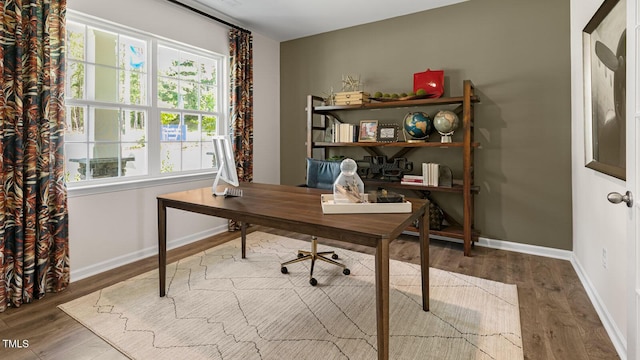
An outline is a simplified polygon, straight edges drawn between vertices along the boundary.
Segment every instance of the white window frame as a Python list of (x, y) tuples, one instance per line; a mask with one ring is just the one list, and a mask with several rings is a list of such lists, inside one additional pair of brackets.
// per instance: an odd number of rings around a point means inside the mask
[[(67, 14), (67, 20), (147, 41), (147, 61), (149, 65), (147, 72), (147, 105), (142, 105), (111, 103), (105, 103), (94, 101), (67, 99), (65, 105), (79, 105), (84, 106), (93, 105), (114, 107), (123, 106), (128, 108), (145, 109), (148, 117), (147, 122), (147, 160), (148, 164), (147, 175), (107, 178), (67, 183), (67, 187), (73, 195), (86, 195), (96, 193), (110, 192), (162, 185), (210, 179), (217, 169), (206, 169), (160, 173), (161, 163), (160, 144), (160, 111), (157, 95), (158, 83), (157, 79), (158, 75), (157, 49), (159, 45), (168, 46), (172, 48), (201, 56), (207, 56), (216, 59), (218, 78), (216, 83), (218, 96), (216, 101), (217, 109), (215, 113), (205, 112), (216, 116), (216, 133), (219, 134), (229, 128), (228, 63), (229, 57), (215, 52), (186, 44), (130, 27), (69, 10)], [(201, 110), (175, 109), (180, 112), (202, 114)]]

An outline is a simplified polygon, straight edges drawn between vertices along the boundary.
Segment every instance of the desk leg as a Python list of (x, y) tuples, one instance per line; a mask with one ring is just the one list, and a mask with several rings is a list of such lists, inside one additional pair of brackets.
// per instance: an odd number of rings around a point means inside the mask
[(241, 222), (241, 256), (244, 260), (246, 257), (246, 230), (247, 226), (246, 222)]
[(420, 242), (421, 270), (422, 284), (422, 293), (423, 311), (429, 311), (429, 206), (428, 204), (424, 207), (425, 211), (419, 220), (419, 228), (420, 234), (419, 238)]
[(377, 331), (377, 347), (379, 360), (387, 360), (389, 357), (389, 241), (387, 238), (379, 241), (376, 249), (375, 260), (376, 307)]
[(159, 293), (160, 297), (164, 297), (166, 289), (166, 207), (162, 199), (158, 199), (158, 248), (159, 270)]

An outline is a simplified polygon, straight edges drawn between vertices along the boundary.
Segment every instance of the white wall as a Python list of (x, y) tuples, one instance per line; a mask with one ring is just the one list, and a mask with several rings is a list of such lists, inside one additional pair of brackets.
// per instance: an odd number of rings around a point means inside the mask
[[(601, 4), (603, 0), (571, 0), (571, 23), (572, 100), (572, 162), (573, 214), (573, 243), (574, 259), (577, 269), (608, 332), (620, 355), (626, 353), (627, 305), (627, 222), (628, 210), (626, 206), (609, 204), (606, 197), (609, 192), (625, 193), (625, 182), (592, 170), (585, 167), (585, 141), (582, 48), (582, 30)], [(603, 265), (603, 248), (607, 253), (606, 269)]]
[(280, 46), (279, 42), (254, 34), (254, 182), (280, 184), (280, 179)]
[[(212, 179), (200, 180), (164, 182), (160, 185), (143, 184), (132, 190), (111, 191), (103, 189), (89, 194), (85, 191), (69, 190), (69, 227), (72, 282), (77, 280), (132, 261), (157, 253), (156, 195), (193, 188), (211, 186)], [(222, 54), (228, 54), (227, 28), (213, 21), (161, 0), (110, 0), (68, 0), (67, 5), (69, 10), (80, 12)], [(254, 178), (256, 182), (279, 183), (279, 43), (254, 32)], [(202, 238), (224, 230), (226, 220), (171, 210), (168, 214), (168, 241), (170, 247)]]

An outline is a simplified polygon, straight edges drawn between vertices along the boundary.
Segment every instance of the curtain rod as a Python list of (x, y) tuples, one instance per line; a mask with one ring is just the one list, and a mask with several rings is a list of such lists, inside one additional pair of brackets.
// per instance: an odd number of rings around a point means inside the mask
[(240, 31), (251, 35), (251, 31), (248, 30), (234, 24), (228, 22), (219, 18), (183, 3), (176, 0), (166, 0), (169, 2), (183, 7), (198, 14), (206, 17), (213, 20)]

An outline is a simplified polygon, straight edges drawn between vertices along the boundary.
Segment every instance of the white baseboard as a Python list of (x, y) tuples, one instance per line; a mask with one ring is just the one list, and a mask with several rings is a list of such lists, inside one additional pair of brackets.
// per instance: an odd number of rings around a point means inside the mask
[(570, 260), (582, 284), (586, 291), (589, 298), (595, 309), (621, 360), (626, 360), (627, 358), (626, 354), (627, 344), (626, 340), (624, 336), (613, 320), (602, 300), (595, 289), (579, 261), (573, 254)]
[[(492, 239), (483, 237), (479, 237), (475, 245), (490, 248), (534, 255), (565, 260), (570, 260), (573, 256), (573, 251), (557, 249), (539, 246)], [(435, 235), (431, 235), (430, 238), (460, 243), (464, 242), (461, 240)]]
[(570, 260), (573, 256), (573, 252), (568, 250), (564, 250), (533, 245), (511, 242), (480, 237), (475, 245), (491, 248), (522, 253), (564, 260)]
[[(128, 254), (82, 268), (78, 269), (72, 269), (70, 275), (70, 281), (73, 282), (134, 262), (158, 254), (158, 250), (157, 245)], [(173, 249), (187, 244), (195, 242), (220, 233), (227, 230), (227, 225), (225, 224), (210, 229), (173, 240), (167, 242), (167, 250)]]

